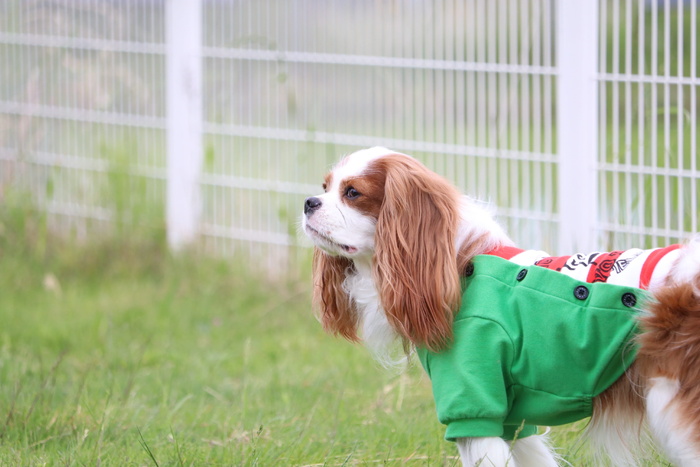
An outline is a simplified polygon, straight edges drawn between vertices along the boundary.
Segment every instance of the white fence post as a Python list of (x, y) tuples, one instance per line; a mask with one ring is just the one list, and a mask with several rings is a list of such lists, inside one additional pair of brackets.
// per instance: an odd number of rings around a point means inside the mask
[(202, 68), (201, 60), (202, 38), (202, 22), (201, 0), (167, 0), (166, 12), (167, 110), (167, 204), (166, 210), (168, 243), (172, 249), (177, 250), (192, 242), (198, 233), (201, 212), (200, 177), (202, 166)]
[(558, 157), (559, 254), (592, 251), (596, 248), (595, 228), (597, 223), (598, 195), (597, 161), (598, 153), (598, 55), (599, 35), (598, 0), (562, 0), (557, 3), (558, 10), (556, 36), (558, 77), (557, 81), (557, 135)]

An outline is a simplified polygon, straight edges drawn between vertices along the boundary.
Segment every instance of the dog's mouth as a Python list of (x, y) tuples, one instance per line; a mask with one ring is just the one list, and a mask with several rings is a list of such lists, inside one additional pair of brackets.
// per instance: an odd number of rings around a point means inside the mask
[(332, 240), (327, 236), (307, 224), (306, 223), (305, 228), (308, 234), (313, 238), (317, 238), (328, 244), (336, 249), (340, 249), (346, 253), (351, 254), (355, 253), (359, 250), (357, 248), (349, 245), (341, 244)]

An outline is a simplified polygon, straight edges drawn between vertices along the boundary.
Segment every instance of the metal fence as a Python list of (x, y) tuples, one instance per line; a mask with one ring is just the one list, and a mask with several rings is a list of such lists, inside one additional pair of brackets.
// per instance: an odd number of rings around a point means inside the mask
[(679, 240), (698, 230), (698, 14), (698, 1), (414, 0), (211, 0), (200, 2), (182, 0), (2, 0), (0, 12), (0, 197), (18, 188), (29, 192), (58, 228), (88, 237), (98, 226), (133, 225), (155, 218), (168, 223), (171, 242), (179, 244), (196, 235), (205, 246), (223, 254), (239, 252), (278, 259), (302, 241), (296, 233), (303, 197), (318, 193), (323, 174), (341, 154), (366, 146), (382, 145), (414, 155), (473, 195), (493, 203), (503, 223), (520, 245), (556, 251), (654, 245)]

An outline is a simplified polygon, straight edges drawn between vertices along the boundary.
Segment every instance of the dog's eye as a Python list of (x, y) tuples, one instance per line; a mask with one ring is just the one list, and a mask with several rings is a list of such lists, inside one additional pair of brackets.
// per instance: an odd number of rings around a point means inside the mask
[(325, 193), (326, 191), (327, 193), (327, 184), (324, 182), (322, 185), (322, 187)]
[(345, 194), (346, 198), (352, 200), (357, 198), (362, 194), (352, 187), (348, 187), (346, 190)]

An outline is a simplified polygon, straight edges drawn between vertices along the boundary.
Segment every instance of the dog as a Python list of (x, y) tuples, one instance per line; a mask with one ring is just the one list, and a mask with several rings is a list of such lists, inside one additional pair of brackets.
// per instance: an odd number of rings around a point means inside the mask
[(616, 465), (636, 465), (648, 444), (645, 432), (675, 466), (700, 466), (700, 240), (655, 250), (631, 250), (553, 258), (543, 252), (517, 249), (486, 206), (460, 193), (454, 186), (409, 155), (374, 146), (345, 156), (325, 177), (322, 194), (305, 199), (301, 226), (314, 245), (313, 272), (313, 303), (325, 330), (353, 342), (362, 341), (381, 363), (391, 362), (398, 342), (404, 354), (416, 353), (430, 377), (439, 420), (446, 425), (446, 438), (456, 442), (463, 465), (556, 466), (561, 462), (545, 434), (538, 434), (537, 425), (563, 424), (591, 416), (585, 435)]

